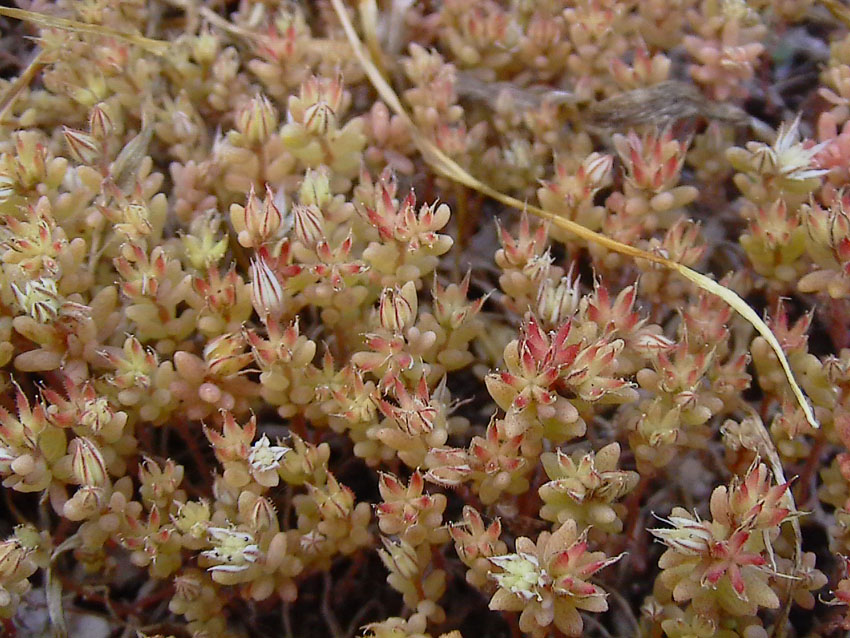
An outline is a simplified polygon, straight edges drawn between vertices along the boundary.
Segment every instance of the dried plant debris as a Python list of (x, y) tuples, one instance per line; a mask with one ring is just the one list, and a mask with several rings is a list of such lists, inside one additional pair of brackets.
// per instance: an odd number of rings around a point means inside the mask
[(589, 105), (585, 113), (587, 123), (595, 128), (616, 132), (643, 127), (665, 128), (679, 121), (700, 118), (741, 126), (749, 122), (750, 116), (740, 107), (733, 104), (721, 103), (707, 98), (695, 85), (675, 80), (668, 80), (646, 88), (633, 89)]
[(478, 100), (492, 105), (500, 98), (504, 96), (509, 99), (514, 107), (520, 110), (539, 108), (545, 102), (551, 104), (575, 104), (579, 102), (579, 98), (573, 92), (553, 89), (544, 85), (538, 85), (527, 87), (523, 87), (507, 82), (485, 82), (472, 73), (459, 71), (457, 75), (457, 92), (459, 97), (474, 100)]

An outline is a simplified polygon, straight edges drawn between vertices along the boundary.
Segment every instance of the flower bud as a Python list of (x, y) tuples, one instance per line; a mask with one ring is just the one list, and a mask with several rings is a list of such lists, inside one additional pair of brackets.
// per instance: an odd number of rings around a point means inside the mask
[(278, 124), (278, 115), (277, 111), (265, 95), (259, 94), (237, 113), (236, 124), (238, 131), (246, 136), (251, 145), (263, 145), (273, 133)]
[(89, 129), (91, 134), (98, 142), (102, 143), (106, 141), (114, 131), (114, 124), (108, 110), (108, 106), (102, 102), (95, 105), (90, 112), (89, 121)]
[(89, 166), (95, 164), (101, 155), (102, 149), (101, 144), (93, 137), (81, 131), (63, 126), (63, 133), (70, 152), (73, 158), (80, 163)]
[(106, 499), (103, 488), (84, 485), (67, 501), (63, 504), (63, 515), (70, 520), (75, 521), (81, 521), (91, 517), (98, 513), (102, 508)]
[(537, 315), (550, 326), (557, 326), (575, 314), (578, 309), (579, 303), (581, 297), (578, 278), (571, 281), (569, 277), (562, 277), (557, 286), (550, 279), (546, 279), (539, 290), (537, 300)]
[(221, 377), (226, 377), (236, 374), (253, 359), (252, 354), (244, 352), (246, 344), (245, 338), (239, 333), (225, 333), (209, 341), (204, 348), (203, 353), (204, 358), (208, 365), (210, 372)]
[(302, 183), (299, 189), (299, 201), (305, 205), (314, 205), (320, 208), (332, 200), (333, 196), (330, 189), (329, 175), (326, 168), (321, 168), (318, 170), (308, 170)]
[(86, 437), (77, 437), (70, 442), (69, 449), (71, 456), (72, 475), (77, 484), (92, 487), (102, 487), (108, 483), (108, 473), (104, 459), (96, 444)]
[(101, 396), (95, 399), (91, 400), (85, 402), (79, 416), (80, 424), (93, 432), (100, 432), (104, 427), (110, 423), (115, 415), (106, 398)]
[(252, 260), (250, 269), (251, 275), (251, 295), (252, 303), (259, 316), (264, 319), (269, 316), (274, 319), (278, 318), (283, 314), (285, 306), (285, 296), (280, 282), (277, 276), (271, 269), (263, 258)]
[(247, 227), (263, 242), (268, 241), (274, 237), (281, 226), (283, 220), (283, 216), (278, 204), (285, 206), (286, 201), (285, 194), (281, 191), (274, 193), (267, 183), (266, 188), (266, 195), (260, 215), (252, 218), (248, 220)]
[(381, 296), (379, 306), (379, 319), (382, 327), (387, 330), (396, 333), (402, 332), (410, 326), (415, 318), (418, 306), (418, 302), (414, 283), (410, 280), (400, 289), (384, 289)]
[(299, 100), (303, 106), (304, 110), (300, 121), (311, 134), (322, 136), (337, 128), (337, 113), (342, 105), (343, 91), (342, 77), (338, 76), (334, 79), (319, 78), (314, 76), (305, 81), (301, 87)]
[(319, 102), (305, 109), (305, 119), (304, 124), (307, 130), (311, 133), (318, 136), (324, 136), (331, 130), (336, 129), (336, 118), (335, 114), (328, 104), (323, 101)]
[(218, 36), (205, 29), (198, 34), (191, 43), (193, 57), (198, 63), (203, 64), (210, 65), (215, 61), (218, 56), (220, 48)]
[(13, 537), (1, 542), (0, 543), (0, 580), (7, 582), (12, 579), (30, 552), (23, 547), (19, 539)]
[(412, 580), (418, 577), (420, 571), (417, 562), (417, 557), (415, 549), (408, 543), (403, 540), (397, 543), (390, 540), (385, 537), (382, 537), (384, 548), (378, 550), (381, 560), (389, 571), (398, 575), (407, 580)]
[(279, 206), (285, 206), (285, 198), (281, 190), (275, 195), (267, 184), (265, 200), (261, 203), (252, 186), (245, 206), (232, 205), (231, 210), (231, 219), (238, 233), (237, 238), (241, 246), (257, 248), (276, 238), (283, 222), (283, 216)]
[(595, 191), (605, 186), (610, 183), (613, 164), (614, 159), (612, 155), (598, 153), (594, 152), (587, 157), (582, 164), (579, 170), (579, 176), (584, 178), (584, 183), (589, 190)]
[(294, 231), (297, 238), (301, 243), (308, 247), (314, 247), (318, 242), (324, 238), (324, 219), (320, 209), (314, 205), (293, 205), (294, 227)]
[(0, 173), (0, 204), (15, 196), (17, 190), (16, 186), (17, 182), (13, 176), (7, 173)]
[(238, 501), (241, 515), (254, 531), (261, 532), (272, 529), (271, 530), (277, 531), (279, 526), (276, 509), (269, 499), (246, 491), (241, 494)]
[(839, 382), (845, 380), (848, 370), (844, 363), (839, 359), (833, 355), (826, 357), (823, 363), (823, 368), (826, 379), (828, 383), (834, 386), (837, 386)]

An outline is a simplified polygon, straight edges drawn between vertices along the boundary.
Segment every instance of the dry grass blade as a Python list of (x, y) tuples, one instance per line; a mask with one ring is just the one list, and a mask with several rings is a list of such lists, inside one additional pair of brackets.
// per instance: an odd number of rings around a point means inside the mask
[(61, 581), (55, 569), (56, 560), (64, 553), (75, 549), (80, 546), (80, 537), (74, 533), (51, 552), (50, 561), (46, 571), (45, 593), (53, 638), (67, 638), (68, 630), (62, 598), (62, 586)]
[[(788, 594), (783, 602), (775, 621), (772, 638), (784, 638), (787, 632), (788, 625), (787, 621), (794, 598), (794, 581), (800, 581), (796, 574), (802, 570), (803, 553), (802, 542), (802, 532), (799, 520), (799, 514), (792, 491), (789, 489), (784, 492), (782, 499), (791, 514), (790, 521), (794, 536), (794, 572), (785, 576), (792, 581)], [(753, 445), (746, 445), (751, 451), (756, 452), (757, 458), (766, 458), (768, 462), (777, 484), (783, 484), (787, 483), (779, 453), (760, 415), (753, 409), (749, 407), (747, 420), (755, 427), (756, 438), (752, 441)], [(769, 539), (765, 535), (765, 546), (768, 550), (773, 568), (775, 569), (775, 560)]]
[(157, 55), (164, 55), (170, 45), (166, 42), (149, 38), (135, 34), (124, 33), (99, 25), (85, 23), (69, 19), (8, 7), (0, 7), (0, 15), (32, 23), (44, 28), (57, 28), (71, 31), (121, 39)]
[(39, 50), (21, 74), (10, 83), (0, 99), (0, 124), (3, 123), (16, 98), (30, 83), (43, 65), (43, 60), (44, 54), (43, 50)]
[(821, 0), (820, 4), (827, 8), (832, 15), (846, 26), (850, 27), (850, 8), (843, 4), (838, 0)]
[(676, 262), (614, 240), (574, 222), (506, 195), (473, 177), (420, 133), (395, 92), (371, 60), (355, 31), (341, 0), (331, 0), (351, 46), (366, 74), (380, 96), (396, 114), (407, 123), (414, 141), (426, 161), (440, 174), (518, 210), (526, 210), (570, 232), (580, 238), (618, 253), (637, 259), (644, 259), (676, 272), (702, 289), (719, 297), (747, 320), (768, 343), (776, 354), (797, 402), (803, 411), (808, 422), (814, 429), (819, 427), (813, 411), (795, 378), (788, 361), (777, 338), (767, 325), (749, 305), (736, 293), (704, 275)]

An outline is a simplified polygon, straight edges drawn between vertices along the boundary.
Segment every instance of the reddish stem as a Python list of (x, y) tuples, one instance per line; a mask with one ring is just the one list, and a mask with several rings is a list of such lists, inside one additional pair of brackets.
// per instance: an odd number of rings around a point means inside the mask
[(820, 467), (820, 457), (826, 443), (825, 439), (824, 430), (821, 429), (816, 432), (816, 438), (813, 447), (799, 476), (800, 493), (797, 499), (797, 504), (798, 508), (806, 508), (811, 497), (810, 488), (812, 475), (816, 468)]
[(198, 445), (196, 437), (192, 435), (186, 421), (181, 420), (178, 424), (177, 431), (186, 444), (189, 451), (198, 469), (201, 473), (203, 477), (208, 477), (212, 475), (213, 471), (207, 462), (202, 451)]
[(831, 299), (827, 308), (827, 312), (829, 319), (827, 323), (827, 331), (834, 346), (837, 351), (850, 346), (850, 330), (847, 329), (848, 324), (847, 320), (850, 315), (850, 307), (846, 299)]
[(290, 422), (290, 430), (296, 434), (305, 441), (312, 442), (309, 435), (303, 415), (299, 413), (299, 414), (294, 414)]
[(637, 573), (645, 572), (646, 566), (645, 552), (636, 550), (640, 539), (638, 532), (642, 499), (655, 475), (649, 473), (642, 475), (637, 486), (625, 501), (627, 511), (625, 528), (627, 533), (622, 537), (623, 545), (631, 550), (632, 556), (631, 560)]

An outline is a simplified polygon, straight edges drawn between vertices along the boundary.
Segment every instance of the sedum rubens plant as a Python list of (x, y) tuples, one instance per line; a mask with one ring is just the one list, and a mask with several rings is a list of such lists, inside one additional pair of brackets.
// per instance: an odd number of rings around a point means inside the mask
[[(56, 0), (0, 9), (4, 28), (0, 106), (0, 635), (21, 636), (103, 625), (103, 634), (227, 638), (251, 634), (405, 637), (634, 635), (639, 638), (827, 638), (848, 625), (850, 533), (850, 365), (847, 196), (850, 150), (850, 43), (841, 11), (832, 22), (808, 0), (648, 0), (376, 2), (338, 3)], [(725, 304), (650, 259), (632, 259), (571, 232), (569, 221), (677, 264), (713, 274), (767, 319), (821, 426), (796, 402), (775, 351)], [(400, 98), (370, 80), (348, 21)], [(540, 225), (503, 207), (509, 200), (549, 217)]]
[(683, 37), (683, 44), (696, 63), (690, 66), (689, 71), (694, 80), (705, 87), (718, 99), (725, 100), (731, 97), (746, 97), (746, 92), (742, 87), (745, 81), (753, 76), (758, 58), (764, 53), (764, 46), (761, 42), (767, 30), (758, 13), (751, 10), (747, 3), (734, 0), (723, 2), (715, 0), (703, 0), (697, 8), (687, 12), (696, 34)]
[(544, 636), (552, 625), (568, 636), (581, 636), (583, 624), (579, 610), (598, 613), (608, 609), (607, 593), (599, 586), (589, 582), (590, 576), (617, 561), (619, 557), (607, 558), (603, 552), (589, 552), (584, 534), (578, 534), (575, 522), (569, 519), (553, 533), (542, 532), (535, 543), (523, 536), (516, 540), (516, 553), (489, 557), (494, 568), (490, 575), (496, 581), (498, 588), (490, 601), (490, 609), (522, 612), (519, 619), (520, 629), (533, 636)]
[(812, 293), (824, 293), (835, 299), (844, 298), (850, 292), (847, 281), (850, 258), (850, 224), (845, 207), (847, 196), (840, 193), (829, 206), (823, 206), (815, 202), (801, 207), (801, 214), (806, 232), (806, 250), (815, 265), (815, 269), (797, 281), (799, 290)]
[(50, 548), (48, 539), (44, 538), (33, 526), (23, 525), (15, 527), (14, 534), (0, 543), (0, 599), (0, 618), (8, 618), (12, 616), (20, 603), (21, 598), (29, 591), (32, 585), (28, 579), (41, 567), (45, 567)]
[(556, 453), (544, 453), (541, 462), (550, 480), (539, 488), (540, 496), (544, 503), (541, 509), (541, 518), (563, 524), (570, 519), (583, 528), (592, 526), (606, 533), (619, 533), (622, 529), (622, 508), (611, 503), (632, 491), (639, 480), (639, 475), (635, 472), (616, 470), (620, 454), (618, 443), (612, 443), (595, 453), (589, 453), (574, 459), (560, 451)]
[(507, 371), (490, 374), (486, 380), (488, 389), (496, 402), (506, 413), (506, 433), (513, 436), (529, 432), (526, 443), (532, 446), (543, 435), (557, 442), (562, 442), (583, 434), (586, 426), (573, 402), (583, 406), (598, 401), (617, 403), (634, 399), (634, 392), (628, 382), (613, 376), (617, 363), (617, 356), (625, 343), (621, 340), (603, 336), (591, 342), (574, 333), (572, 320), (568, 319), (555, 331), (544, 332), (534, 315), (529, 314), (523, 324), (521, 338), (508, 344), (504, 355)]
[(472, 439), (467, 449), (461, 449), (449, 447), (435, 448), (429, 452), (425, 460), (429, 470), (426, 476), (431, 482), (450, 487), (454, 487), (471, 480), (475, 491), (483, 503), (488, 505), (496, 502), (503, 493), (514, 494), (523, 494), (530, 488), (527, 475), (533, 466), (522, 452), (522, 445), (525, 438), (522, 434), (512, 437), (507, 435), (505, 421), (493, 418), (487, 428), (484, 437), (477, 436)]
[(658, 563), (663, 570), (659, 581), (677, 603), (690, 603), (696, 613), (716, 623), (724, 613), (742, 616), (754, 615), (759, 607), (779, 608), (780, 600), (770, 584), (773, 579), (768, 563), (772, 555), (772, 544), (778, 534), (780, 525), (791, 517), (792, 513), (783, 503), (789, 484), (771, 485), (769, 471), (763, 463), (753, 466), (742, 481), (715, 488), (710, 499), (711, 521), (703, 521), (681, 508), (674, 508), (668, 520), (671, 528), (656, 528), (651, 531), (668, 548)]

